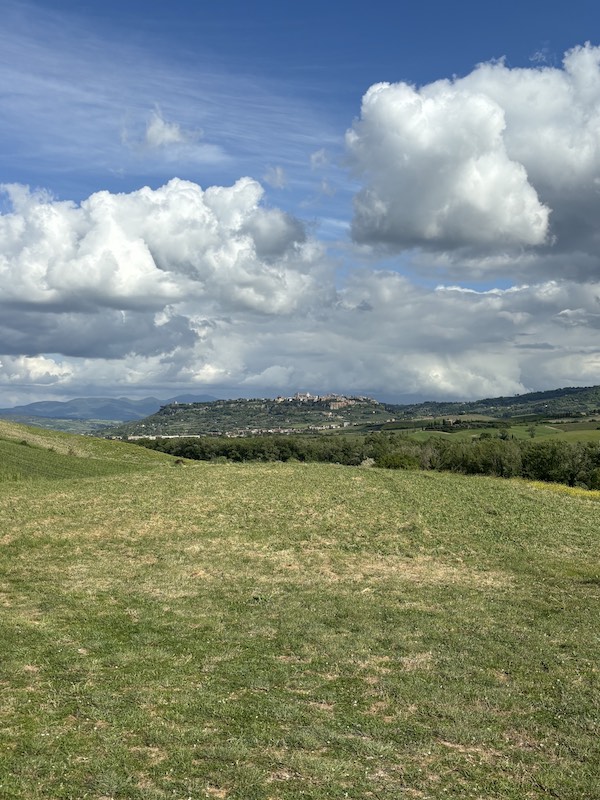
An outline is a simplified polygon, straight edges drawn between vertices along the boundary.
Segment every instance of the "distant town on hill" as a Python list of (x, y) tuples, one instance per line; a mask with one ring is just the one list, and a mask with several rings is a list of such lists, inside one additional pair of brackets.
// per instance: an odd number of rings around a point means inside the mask
[(364, 395), (348, 395), (335, 393), (315, 394), (304, 392), (270, 398), (217, 399), (209, 395), (178, 395), (163, 403), (153, 397), (136, 400), (125, 398), (83, 398), (62, 402), (40, 402), (9, 409), (0, 409), (0, 416), (43, 427), (119, 437), (205, 435), (255, 435), (265, 433), (288, 433), (328, 431), (343, 428), (380, 429), (384, 427), (403, 427), (416, 420), (440, 418), (457, 419), (467, 416), (480, 415), (488, 418), (507, 419), (518, 417), (569, 417), (600, 412), (600, 386), (586, 387), (569, 387), (508, 397), (489, 398), (473, 401), (432, 401), (409, 404), (385, 403)]

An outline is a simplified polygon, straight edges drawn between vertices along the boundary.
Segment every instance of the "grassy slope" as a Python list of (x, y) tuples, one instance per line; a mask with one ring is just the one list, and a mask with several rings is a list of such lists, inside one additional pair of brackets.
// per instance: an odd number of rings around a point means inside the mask
[(0, 481), (39, 478), (55, 479), (99, 476), (148, 468), (160, 462), (170, 461), (168, 457), (136, 446), (71, 435), (35, 427), (27, 427), (13, 422), (0, 419)]
[[(598, 495), (559, 493), (523, 483), (450, 475), (293, 464), (172, 466), (156, 460), (152, 469), (89, 479), (3, 483), (0, 487), (1, 714), (0, 797), (26, 799), (278, 798), (549, 798), (576, 799), (597, 797), (599, 618)], [(80, 442), (82, 453), (101, 444), (107, 461), (114, 443)]]
[(111, 427), (120, 423), (114, 420), (90, 419), (71, 419), (29, 416), (25, 415), (8, 415), (1, 419), (6, 422), (17, 423), (23, 425), (39, 427), (50, 430), (80, 434), (84, 435), (92, 432), (97, 433), (100, 429)]

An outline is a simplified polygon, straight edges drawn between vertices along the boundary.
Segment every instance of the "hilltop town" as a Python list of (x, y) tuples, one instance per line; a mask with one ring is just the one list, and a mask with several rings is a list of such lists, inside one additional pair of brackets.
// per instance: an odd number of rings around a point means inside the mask
[(288, 434), (302, 432), (317, 432), (357, 426), (389, 423), (395, 421), (386, 405), (366, 396), (355, 396), (330, 393), (320, 395), (300, 392), (290, 396), (279, 396), (274, 399), (262, 398), (227, 400), (219, 400), (208, 403), (172, 403), (161, 407), (157, 413), (142, 420), (121, 425), (111, 431), (112, 435), (131, 439), (164, 436), (223, 435), (233, 437), (267, 434)]

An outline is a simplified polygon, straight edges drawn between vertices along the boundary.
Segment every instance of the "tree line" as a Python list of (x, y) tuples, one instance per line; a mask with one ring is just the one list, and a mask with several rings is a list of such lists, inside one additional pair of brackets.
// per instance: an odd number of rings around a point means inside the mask
[(470, 441), (432, 438), (424, 442), (416, 442), (399, 433), (378, 432), (362, 436), (320, 435), (267, 435), (239, 438), (219, 437), (137, 439), (137, 444), (182, 458), (200, 460), (226, 460), (234, 462), (259, 461), (275, 461), (326, 462), (352, 466), (369, 465), (383, 468), (441, 470), (473, 475), (477, 474), (508, 478), (517, 477), (559, 483), (591, 489), (600, 489), (600, 443), (592, 442), (571, 443), (551, 440), (535, 441), (482, 437)]

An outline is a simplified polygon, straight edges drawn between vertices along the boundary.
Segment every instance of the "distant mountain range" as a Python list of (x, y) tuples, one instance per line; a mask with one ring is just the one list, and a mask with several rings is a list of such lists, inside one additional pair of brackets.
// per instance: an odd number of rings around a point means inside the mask
[(210, 402), (217, 399), (209, 395), (198, 395), (184, 394), (162, 401), (154, 397), (148, 397), (138, 400), (133, 400), (124, 397), (118, 398), (78, 398), (67, 401), (41, 401), (15, 407), (0, 409), (0, 417), (9, 417), (28, 418), (37, 417), (51, 419), (76, 420), (98, 420), (114, 422), (122, 422), (142, 419), (157, 412), (161, 406), (177, 403)]

